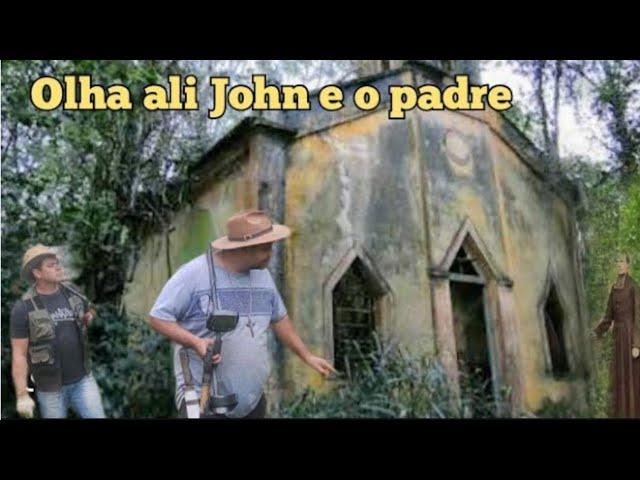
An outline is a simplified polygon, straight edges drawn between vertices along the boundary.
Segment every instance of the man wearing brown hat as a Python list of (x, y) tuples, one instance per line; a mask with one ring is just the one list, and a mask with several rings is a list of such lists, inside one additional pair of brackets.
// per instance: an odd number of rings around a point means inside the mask
[[(287, 314), (286, 308), (270, 274), (266, 268), (271, 257), (273, 243), (290, 236), (289, 227), (273, 223), (263, 211), (249, 210), (233, 215), (227, 222), (227, 235), (214, 241), (207, 252), (184, 265), (171, 277), (164, 287), (150, 313), (150, 320), (152, 327), (172, 340), (174, 348), (174, 369), (176, 380), (176, 405), (182, 416), (187, 416), (185, 404), (185, 391), (193, 388), (200, 397), (204, 357), (213, 334), (207, 327), (207, 320), (212, 313), (220, 310), (235, 312), (239, 317), (234, 330), (223, 334), (221, 355), (214, 356), (212, 360), (216, 365), (215, 379), (219, 397), (236, 395), (237, 404), (222, 416), (233, 418), (260, 418), (265, 416), (266, 403), (263, 392), (270, 370), (270, 362), (267, 344), (267, 329), (272, 328), (277, 337), (309, 366), (325, 376), (336, 371), (326, 360), (311, 353), (297, 334)], [(183, 361), (189, 371), (185, 383)], [(181, 351), (187, 353), (186, 361), (179, 359)]]
[(105, 416), (98, 388), (90, 369), (87, 330), (87, 326), (93, 315), (90, 309), (88, 300), (72, 285), (62, 282), (64, 274), (56, 254), (51, 248), (39, 244), (27, 250), (23, 258), (21, 276), (32, 284), (30, 288), (14, 306), (11, 313), (10, 330), (12, 353), (12, 373), (17, 400), (17, 411), (21, 417), (32, 418), (35, 405), (27, 390), (27, 378), (30, 370), (35, 384), (40, 414), (44, 418), (66, 418), (69, 406), (82, 418), (101, 418)]

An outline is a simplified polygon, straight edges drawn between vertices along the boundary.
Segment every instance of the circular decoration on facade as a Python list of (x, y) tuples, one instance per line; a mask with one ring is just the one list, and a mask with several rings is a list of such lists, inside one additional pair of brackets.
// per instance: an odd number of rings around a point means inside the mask
[(471, 153), (471, 149), (463, 136), (459, 133), (453, 130), (449, 130), (446, 134), (445, 139), (445, 149), (449, 163), (453, 170), (457, 175), (470, 176), (473, 170), (473, 161)]

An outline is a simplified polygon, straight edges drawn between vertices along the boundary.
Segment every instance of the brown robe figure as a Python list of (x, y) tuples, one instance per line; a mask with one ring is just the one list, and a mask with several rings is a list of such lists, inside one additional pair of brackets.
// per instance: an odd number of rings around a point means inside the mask
[(614, 344), (614, 355), (611, 367), (611, 383), (612, 393), (611, 416), (618, 418), (640, 418), (640, 359), (637, 355), (640, 348), (640, 289), (635, 281), (626, 272), (620, 274), (609, 295), (605, 316), (596, 328), (596, 333), (599, 337), (606, 332), (613, 326)]

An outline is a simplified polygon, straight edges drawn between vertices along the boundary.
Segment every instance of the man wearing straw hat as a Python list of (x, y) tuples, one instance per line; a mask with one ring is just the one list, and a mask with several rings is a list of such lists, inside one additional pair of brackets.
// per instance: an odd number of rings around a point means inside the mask
[[(267, 343), (267, 332), (270, 327), (279, 339), (309, 366), (326, 377), (335, 369), (326, 360), (311, 353), (297, 334), (287, 314), (286, 308), (270, 274), (266, 268), (271, 257), (273, 243), (290, 236), (290, 229), (283, 225), (273, 224), (267, 215), (259, 210), (247, 210), (232, 216), (227, 223), (227, 235), (214, 241), (208, 251), (184, 265), (171, 277), (164, 287), (150, 313), (150, 320), (152, 327), (172, 340), (174, 348), (174, 369), (176, 380), (176, 405), (182, 416), (188, 416), (185, 404), (185, 388), (195, 388), (199, 397), (203, 368), (203, 359), (212, 340), (211, 333), (207, 328), (207, 319), (215, 309), (237, 312), (239, 319), (234, 330), (224, 335), (221, 354), (211, 358), (216, 367), (217, 386), (222, 395), (236, 394), (238, 404), (223, 415), (232, 418), (261, 418), (265, 415), (266, 403), (263, 391), (269, 374), (270, 364)], [(178, 353), (182, 349), (189, 353), (186, 362), (191, 378), (186, 387), (181, 360)], [(210, 287), (215, 281), (215, 289)]]
[(33, 377), (41, 418), (66, 418), (69, 406), (82, 418), (101, 418), (105, 416), (99, 391), (90, 367), (87, 331), (87, 325), (93, 316), (88, 300), (71, 285), (62, 282), (64, 273), (54, 250), (39, 244), (28, 249), (23, 258), (21, 276), (32, 284), (30, 288), (14, 306), (11, 313), (10, 330), (12, 353), (12, 373), (16, 394), (18, 415), (31, 419), (35, 405), (27, 390), (27, 378), (30, 371)]

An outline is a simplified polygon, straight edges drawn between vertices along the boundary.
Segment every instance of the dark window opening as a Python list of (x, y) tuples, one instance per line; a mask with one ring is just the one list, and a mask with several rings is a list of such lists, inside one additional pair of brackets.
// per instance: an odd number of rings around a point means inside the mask
[(479, 275), (473, 264), (473, 257), (467, 254), (467, 252), (464, 247), (461, 247), (458, 252), (451, 266), (450, 271), (452, 273), (475, 276), (479, 277)]
[(566, 376), (569, 372), (569, 366), (567, 357), (566, 346), (564, 335), (564, 313), (557, 294), (556, 287), (552, 285), (544, 307), (544, 318), (550, 357), (552, 373), (556, 378)]
[(333, 293), (333, 325), (334, 347), (334, 360), (336, 369), (345, 372), (348, 368), (351, 372), (360, 368), (366, 363), (372, 364), (371, 354), (375, 351), (375, 342), (374, 337), (376, 321), (375, 302), (377, 297), (367, 278), (364, 266), (360, 260), (356, 259), (334, 288)]

